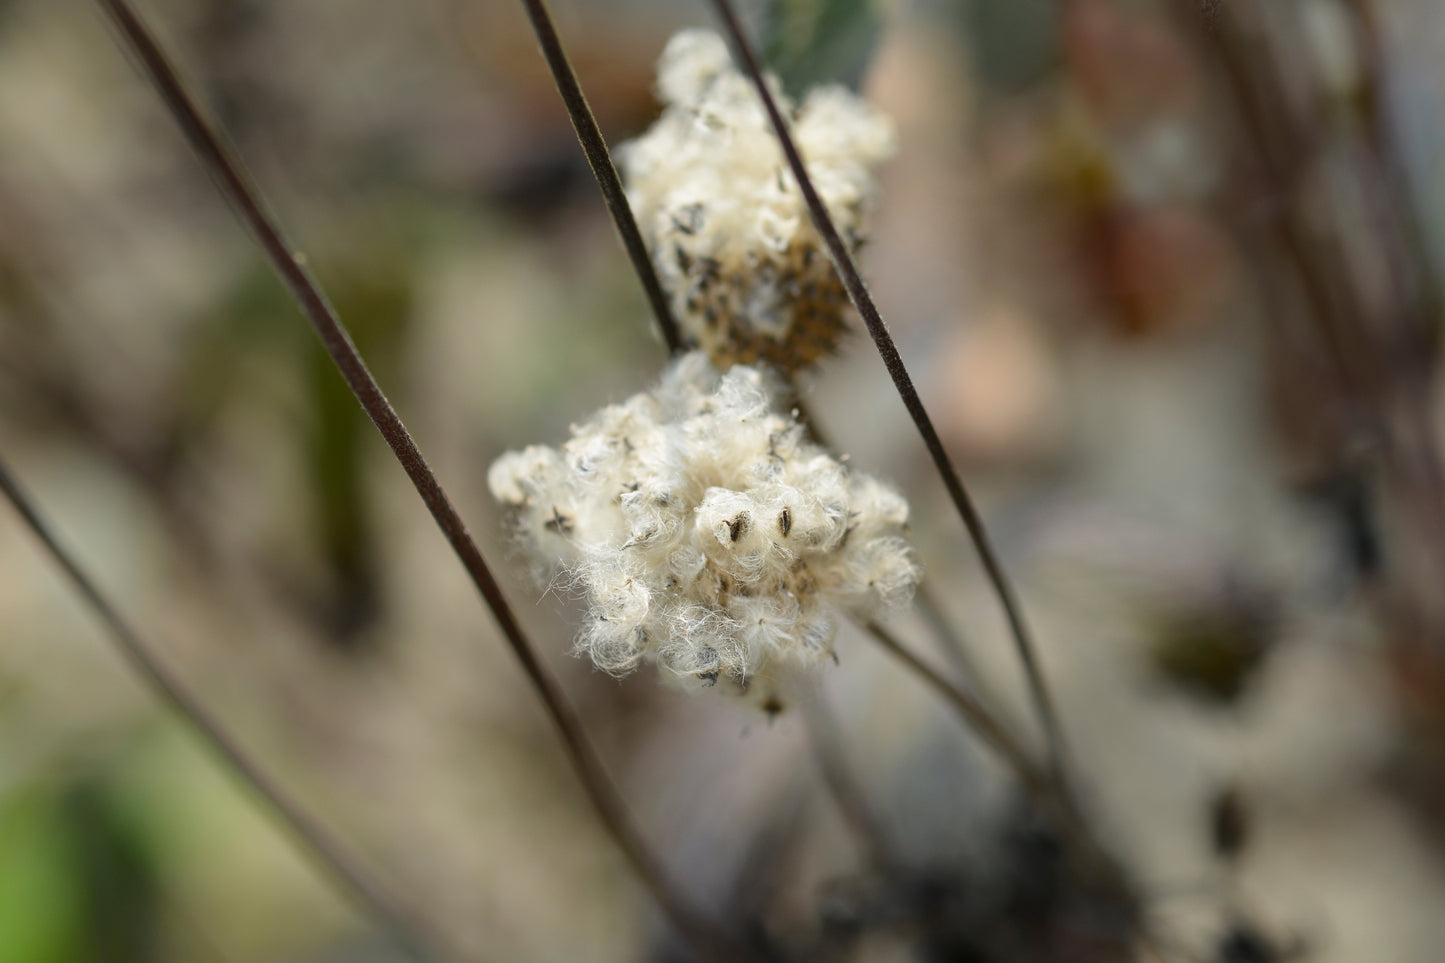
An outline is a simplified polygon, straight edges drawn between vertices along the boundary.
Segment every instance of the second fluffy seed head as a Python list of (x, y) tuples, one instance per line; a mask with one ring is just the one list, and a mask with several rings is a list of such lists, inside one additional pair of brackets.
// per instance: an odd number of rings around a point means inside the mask
[[(674, 310), (689, 336), (707, 351), (719, 367), (765, 361), (787, 372), (811, 363), (834, 347), (843, 331), (848, 299), (825, 251), (752, 83), (734, 68), (723, 40), (709, 31), (688, 30), (672, 38), (659, 63), (658, 89), (666, 107), (649, 132), (619, 148), (618, 158), (633, 207)], [(844, 237), (855, 249), (866, 236), (868, 216), (878, 189), (871, 169), (894, 151), (892, 124), (845, 88), (832, 86), (812, 89), (798, 107), (774, 88), (815, 185)]]

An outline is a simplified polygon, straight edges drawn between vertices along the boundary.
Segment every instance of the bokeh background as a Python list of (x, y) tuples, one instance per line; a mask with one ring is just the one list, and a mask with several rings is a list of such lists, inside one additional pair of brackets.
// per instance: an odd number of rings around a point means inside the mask
[[(1438, 455), (1445, 404), (1436, 380), (1445, 214), (1445, 18), (1438, 0), (938, 0), (872, 5), (858, 1), (755, 7), (787, 80), (852, 79), (899, 127), (864, 268), (942, 434), (977, 495), (1037, 630), (1091, 821), (1131, 873), (1142, 916), (1190, 960), (1436, 961), (1445, 926), (1445, 494)], [(622, 859), (598, 827), (521, 673), (420, 502), (93, 4), (79, 0), (0, 1), (0, 451), (99, 580), (254, 755), (434, 927), (476, 960), (634, 960), (676, 953)], [(953, 716), (859, 633), (844, 632), (814, 719), (666, 689), (646, 670), (618, 683), (568, 655), (577, 601), (530, 582), (484, 485), (489, 462), (506, 449), (564, 440), (569, 423), (648, 386), (665, 356), (518, 3), (465, 0), (149, 0), (140, 6), (236, 145), (486, 550), (543, 658), (562, 679), (648, 837), (695, 898), (742, 926), (759, 926), (834, 959), (1079, 960), (1000, 894), (1029, 891), (1009, 778)], [(11, 511), (0, 512), (0, 961), (382, 961), (402, 958), (139, 680)], [(871, 344), (859, 334), (800, 384), (807, 405), (852, 463), (905, 489), (927, 581), (969, 643), (972, 665), (951, 662), (916, 615), (894, 625), (934, 661), (996, 694), (1019, 731), (1036, 738), (1001, 616)], [(647, 0), (556, 0), (553, 13), (606, 135), (616, 144), (651, 122), (653, 62), (675, 28), (711, 24), (708, 6)], [(861, 830), (827, 764), (841, 764), (872, 820)], [(879, 841), (933, 896), (869, 865)], [(968, 938), (933, 940), (938, 914), (969, 922)]]

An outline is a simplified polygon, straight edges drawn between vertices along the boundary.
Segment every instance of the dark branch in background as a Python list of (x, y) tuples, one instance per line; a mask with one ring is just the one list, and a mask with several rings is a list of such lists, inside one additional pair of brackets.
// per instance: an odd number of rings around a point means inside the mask
[(0, 460), (0, 490), (105, 625), (124, 657), (170, 708), (186, 721), (227, 767), (259, 796), (296, 842), (330, 876), (364, 913), (374, 917), (407, 953), (418, 960), (456, 957), (453, 953), (441, 954), (432, 948), (442, 945), (434, 935), (422, 936), (423, 926), (353, 860), (342, 843), (278, 786), (242, 748), (226, 728), (179, 679), (159, 661), (152, 646), (135, 632), (66, 548), (6, 466)]
[(1406, 249), (1397, 260), (1395, 283), (1402, 291), (1414, 287), (1413, 308), (1419, 313), (1419, 323), (1430, 329), (1429, 354), (1433, 357), (1439, 346), (1438, 324), (1442, 311), (1440, 281), (1432, 265), (1422, 216), (1426, 205), (1417, 204), (1412, 194), (1412, 180), (1401, 150), (1397, 133), (1392, 129), (1389, 106), (1393, 99), (1387, 63), (1383, 28), (1374, 0), (1345, 0), (1345, 6), (1352, 10), (1357, 20), (1357, 48), (1364, 61), (1361, 74), (1362, 92), (1359, 108), (1363, 114), (1369, 142), (1381, 168), (1382, 183), (1394, 220), (1399, 224), (1402, 246)]
[(247, 178), (203, 116), (152, 35), (126, 0), (98, 0), (113, 20), (216, 185), (254, 237), (316, 331), (337, 368), (397, 458), (492, 613), (561, 738), (565, 751), (600, 821), (677, 929), (707, 958), (736, 956), (727, 935), (693, 909), (673, 886), (641, 838), (585, 733), (581, 721), (559, 686), (536, 656), (472, 536), (424, 457), (374, 379), (316, 282), (309, 276)]
[[(1264, 29), (1260, 2), (1221, 5), (1205, 26), (1188, 32), (1221, 76), (1248, 161), (1269, 195), (1259, 225), (1236, 217), (1242, 235), (1261, 234), (1279, 251), (1302, 295), (1302, 314), (1330, 369), (1317, 388), (1348, 404), (1350, 422), (1328, 424), (1330, 455), (1343, 465), (1355, 459), (1359, 438), (1369, 439), (1382, 482), (1384, 511), (1401, 513), (1391, 554), (1412, 560), (1408, 565), (1385, 565), (1385, 612), (1403, 648), (1419, 647), (1420, 664), (1409, 671), (1418, 678), (1427, 670), (1440, 676), (1445, 661), (1445, 608), (1439, 604), (1438, 584), (1445, 575), (1445, 474), (1431, 416), (1431, 399), (1438, 376), (1440, 325), (1438, 289), (1418, 233), (1405, 172), (1392, 143), (1380, 103), (1387, 77), (1368, 2), (1355, 0), (1363, 56), (1361, 132), (1341, 123), (1314, 101), (1295, 97), (1287, 59), (1274, 49), (1278, 41)], [(1382, 286), (1363, 282), (1348, 253), (1353, 227), (1335, 208), (1317, 202), (1310, 190), (1311, 172), (1340, 143), (1350, 144), (1348, 171), (1371, 204), (1367, 242), (1387, 266)], [(1189, 0), (1175, 0), (1171, 10), (1186, 28), (1199, 23)], [(1260, 286), (1270, 297), (1281, 272), (1259, 271)], [(1368, 150), (1353, 150), (1353, 138), (1361, 137)]]
[(676, 355), (685, 350), (684, 341), (645, 246), (604, 138), (562, 46), (551, 17), (543, 0), (522, 0), (543, 56), (547, 62), (574, 128), (635, 271), (643, 286), (670, 354)]
[(978, 513), (949, 458), (883, 320), (849, 252), (811, 180), (786, 123), (766, 83), (760, 67), (729, 0), (711, 0), (724, 24), (736, 55), (754, 82), (811, 216), (855, 308), (862, 317), (904, 405), (915, 424), (974, 545), (1006, 615), (1047, 740), (1051, 774), (1061, 796), (1071, 800), (1065, 769), (1065, 742), (1055, 707), (1036, 655), (1034, 645), (1019, 602)]

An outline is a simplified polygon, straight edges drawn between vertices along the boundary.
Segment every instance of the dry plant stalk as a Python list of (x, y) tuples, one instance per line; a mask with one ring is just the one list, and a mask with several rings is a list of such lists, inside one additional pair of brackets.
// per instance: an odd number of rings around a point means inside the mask
[(125, 42), (136, 56), (206, 169), (291, 292), (344, 379), (397, 458), (495, 618), (549, 716), (587, 796), (601, 822), (670, 919), (705, 959), (729, 960), (742, 956), (731, 937), (691, 906), (668, 877), (643, 840), (591, 744), (572, 705), (532, 648), (478, 547), (441, 484), (365, 364), (318, 285), (302, 265), (296, 249), (289, 245), (252, 184), (194, 101), (147, 27), (126, 0), (98, 0), (114, 21)]
[(409, 955), (418, 960), (460, 958), (416, 914), (370, 874), (339, 840), (297, 800), (290, 796), (242, 746), (225, 725), (186, 684), (184, 680), (161, 661), (156, 646), (137, 632), (64, 544), (33, 499), (25, 491), (4, 462), (0, 460), (0, 491), (107, 629), (118, 650), (150, 687), (215, 753), (220, 763), (260, 798), (285, 830), (362, 911), (376, 920)]

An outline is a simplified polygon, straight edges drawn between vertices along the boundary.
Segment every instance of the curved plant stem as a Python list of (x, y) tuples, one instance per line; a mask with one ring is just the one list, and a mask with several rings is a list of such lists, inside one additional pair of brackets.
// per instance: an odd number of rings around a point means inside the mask
[(1072, 796), (1065, 794), (1050, 774), (1039, 768), (1026, 750), (975, 696), (954, 684), (921, 659), (886, 629), (876, 622), (869, 622), (861, 626), (886, 650), (951, 706), (970, 728), (1010, 767), (1033, 802), (1052, 819), (1079, 859), (1079, 865), (1093, 873), (1122, 895), (1130, 891), (1118, 867), (1094, 838)]
[(956, 671), (973, 691), (978, 692), (983, 689), (984, 680), (965, 640), (949, 621), (927, 578), (919, 584), (915, 594), (915, 606), (948, 656)]
[(1037, 797), (1053, 795), (1053, 787), (1039, 769), (1023, 746), (996, 720), (991, 712), (971, 694), (957, 686), (903, 645), (893, 634), (876, 622), (868, 622), (862, 627), (886, 651), (899, 661), (954, 709), (988, 746), (1005, 761), (1032, 795)]
[[(194, 730), (227, 767), (262, 800), (298, 844), (348, 894), (362, 911), (375, 918), (409, 954), (420, 961), (444, 956), (430, 948), (442, 945), (435, 935), (423, 936), (424, 926), (354, 860), (344, 845), (298, 802), (287, 794), (242, 748), (226, 727), (179, 678), (162, 664), (151, 645), (134, 630), (67, 549), (4, 463), (0, 460), (0, 491), (106, 626), (117, 647), (144, 681)], [(444, 958), (456, 958), (450, 951)]]
[(574, 128), (635, 271), (641, 282), (670, 354), (676, 355), (685, 350), (685, 343), (644, 243), (604, 138), (562, 46), (544, 0), (522, 0), (544, 58), (547, 62)]
[(333, 362), (396, 457), (489, 608), (558, 733), (566, 753), (597, 817), (674, 925), (705, 958), (730, 958), (738, 955), (726, 933), (692, 907), (667, 876), (643, 840), (584, 731), (582, 723), (560, 687), (536, 655), (468, 529), (414, 441), (365, 364), (325, 296), (282, 235), (279, 225), (193, 100), (156, 41), (126, 0), (97, 0), (109, 14), (209, 174), (270, 261), (316, 331)]
[(984, 524), (949, 458), (883, 320), (849, 252), (809, 176), (784, 119), (766, 83), (756, 57), (743, 32), (730, 0), (711, 0), (724, 24), (736, 54), (756, 87), (811, 216), (855, 308), (864, 321), (904, 405), (915, 424), (976, 549), (988, 577), (1004, 610), (1048, 744), (1050, 773), (1061, 795), (1069, 795), (1065, 767), (1066, 746), (1055, 706), (1036, 654), (1036, 649), (1014, 589), (1001, 564)]

